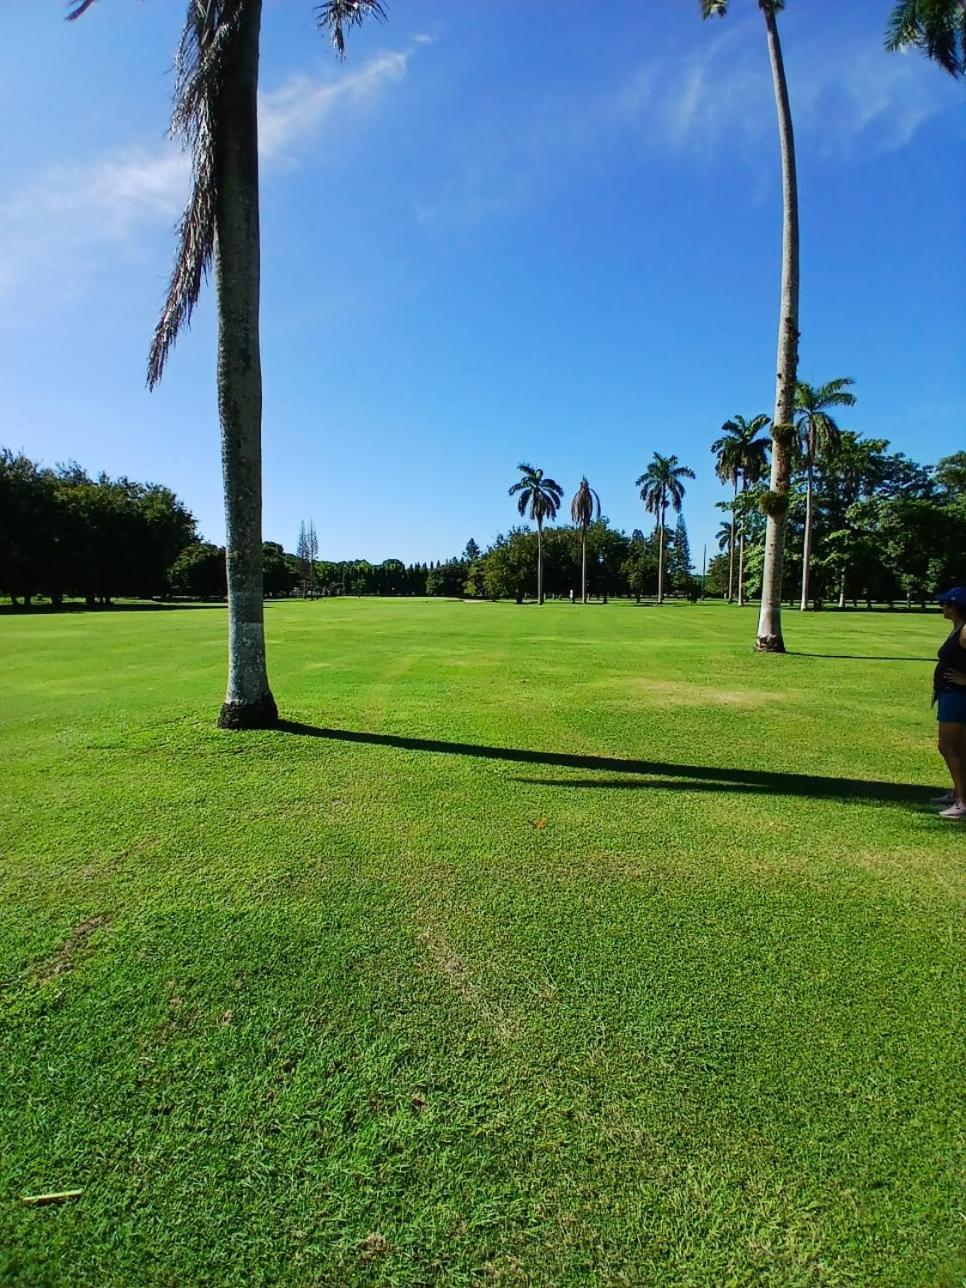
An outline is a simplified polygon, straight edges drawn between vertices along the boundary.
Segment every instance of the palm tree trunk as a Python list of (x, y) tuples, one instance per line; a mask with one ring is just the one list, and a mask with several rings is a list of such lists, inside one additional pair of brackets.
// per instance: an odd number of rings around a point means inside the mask
[(537, 599), (538, 605), (542, 605), (544, 601), (543, 596), (542, 550), (542, 523), (538, 520), (537, 524), (538, 530), (538, 558), (537, 581)]
[(734, 597), (734, 566), (736, 519), (735, 503), (737, 498), (738, 484), (737, 471), (733, 480), (734, 488), (730, 538), (729, 545), (729, 570), (728, 593), (728, 602), (732, 601)]
[(745, 603), (744, 590), (744, 571), (745, 537), (743, 529), (739, 535), (739, 551), (737, 595), (739, 607), (743, 607)]
[(586, 539), (586, 527), (584, 527), (582, 534), (582, 603), (587, 605), (587, 562)]
[(767, 517), (761, 607), (755, 648), (760, 651), (785, 652), (781, 626), (781, 597), (784, 539), (791, 465), (794, 401), (797, 378), (800, 269), (797, 182), (793, 128), (780, 42), (774, 8), (767, 6), (763, 7), (778, 117), (783, 187), (783, 235), (780, 313), (777, 353), (777, 375), (770, 484), (766, 507)]
[(813, 473), (813, 467), (810, 457), (807, 469), (806, 498), (806, 508), (804, 532), (802, 579), (800, 608), (803, 612), (808, 610), (809, 571), (811, 548)]
[(663, 604), (663, 592), (664, 578), (663, 574), (664, 554), (664, 511), (662, 507), (659, 525), (659, 557), (658, 580), (658, 596), (657, 600), (658, 604)]
[(267, 678), (264, 640), (261, 511), (261, 423), (262, 401), (259, 337), (259, 216), (257, 135), (257, 93), (261, 0), (248, 0), (242, 7), (235, 47), (226, 66), (218, 106), (218, 131), (216, 141), (216, 238), (215, 259), (219, 334), (217, 375), (225, 506), (229, 633), (229, 665), (227, 691), (218, 722), (221, 728), (253, 728), (273, 725), (279, 714)]

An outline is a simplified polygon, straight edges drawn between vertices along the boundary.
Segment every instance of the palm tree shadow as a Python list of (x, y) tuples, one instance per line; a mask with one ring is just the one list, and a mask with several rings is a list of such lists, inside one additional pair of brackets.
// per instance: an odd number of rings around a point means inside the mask
[(931, 789), (918, 785), (771, 771), (691, 765), (491, 746), (315, 726), (281, 719), (275, 729), (283, 733), (329, 740), (415, 751), (638, 776), (630, 779), (559, 779), (515, 778), (511, 781), (534, 785), (577, 788), (645, 788), (702, 792), (716, 791), (874, 802), (896, 802), (920, 806)]
[(787, 656), (823, 659), (875, 661), (906, 662), (928, 663), (935, 664), (935, 658), (928, 658), (905, 656), (832, 654), (824, 653), (798, 652), (789, 650)]

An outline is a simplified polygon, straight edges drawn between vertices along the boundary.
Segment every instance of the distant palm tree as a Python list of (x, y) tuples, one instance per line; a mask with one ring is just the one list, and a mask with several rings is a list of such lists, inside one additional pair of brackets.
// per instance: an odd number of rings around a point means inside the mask
[[(178, 334), (189, 322), (213, 263), (215, 272), (218, 322), (217, 382), (225, 499), (229, 642), (227, 691), (218, 722), (222, 728), (255, 728), (274, 724), (278, 714), (267, 676), (263, 615), (263, 575), (261, 445), (262, 391), (259, 333), (259, 264), (260, 252), (257, 123), (257, 90), (262, 0), (191, 0), (176, 57), (171, 131), (191, 153), (191, 182), (167, 296), (151, 344), (148, 362), (148, 387), (157, 385)], [(369, 17), (385, 17), (379, 0), (329, 0), (316, 6), (317, 25), (328, 33), (340, 57), (345, 54), (345, 30)], [(95, 0), (68, 0), (71, 21), (93, 6)]]
[[(711, 449), (716, 457), (716, 473), (723, 482), (731, 482), (733, 486), (732, 522), (731, 527), (732, 537), (729, 547), (729, 567), (728, 600), (733, 599), (736, 525), (734, 503), (737, 499), (739, 482), (758, 481), (764, 472), (769, 443), (767, 438), (759, 437), (761, 430), (770, 423), (769, 417), (761, 412), (749, 421), (738, 414), (722, 425), (722, 436), (713, 443)], [(739, 578), (739, 598), (741, 597)]]
[(665, 457), (655, 452), (652, 460), (645, 471), (635, 482), (647, 512), (656, 516), (659, 539), (658, 602), (663, 604), (665, 522), (668, 505), (679, 514), (685, 491), (681, 479), (695, 479), (695, 474), (687, 467), (679, 466), (676, 455)]
[(919, 49), (953, 76), (957, 78), (966, 74), (966, 3), (962, 0), (902, 0), (893, 9), (887, 29), (885, 43), (887, 49), (893, 52), (912, 47)]
[(523, 462), (517, 466), (523, 477), (509, 489), (509, 495), (518, 494), (518, 510), (521, 516), (526, 515), (537, 524), (538, 544), (538, 575), (537, 596), (538, 604), (543, 604), (542, 527), (545, 519), (554, 519), (563, 496), (563, 488), (553, 480), (544, 476), (544, 472)]
[(733, 537), (733, 524), (722, 521), (716, 534), (715, 539), (719, 552), (723, 553), (731, 548)]
[(850, 378), (839, 378), (819, 387), (814, 387), (804, 382), (799, 382), (796, 389), (796, 412), (795, 423), (799, 433), (801, 453), (806, 467), (806, 505), (801, 596), (801, 611), (807, 610), (813, 512), (813, 478), (815, 461), (819, 455), (828, 455), (834, 452), (840, 436), (839, 426), (828, 413), (828, 408), (855, 405), (855, 396), (846, 389), (855, 382)]
[(598, 494), (590, 488), (587, 479), (583, 477), (579, 488), (572, 500), (571, 509), (572, 522), (581, 527), (582, 566), (582, 603), (587, 604), (587, 563), (586, 540), (588, 526), (596, 518), (600, 518), (601, 508)]
[[(797, 380), (799, 328), (800, 251), (797, 176), (793, 124), (777, 18), (785, 0), (757, 0), (764, 19), (778, 121), (783, 199), (782, 267), (776, 369), (776, 393), (772, 427), (772, 452), (769, 490), (762, 503), (767, 517), (760, 612), (755, 647), (759, 651), (784, 653), (785, 649), (781, 627), (781, 595), (785, 529), (792, 461), (794, 396)], [(728, 12), (729, 0), (699, 0), (702, 17), (724, 16)]]

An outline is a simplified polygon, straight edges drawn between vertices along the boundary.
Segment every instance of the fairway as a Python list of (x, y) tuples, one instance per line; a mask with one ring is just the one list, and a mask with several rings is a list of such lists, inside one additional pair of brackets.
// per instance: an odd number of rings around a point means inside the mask
[[(336, 599), (266, 605), (269, 675), (286, 726), (277, 731), (229, 735), (213, 727), (224, 690), (226, 614), (222, 606), (0, 617), (0, 980), (0, 1281), (26, 1285), (348, 1284), (953, 1285), (961, 1282), (962, 928), (966, 827), (941, 822), (927, 801), (945, 782), (929, 702), (932, 660), (945, 628), (938, 615), (787, 613), (785, 658), (752, 653), (756, 611), (720, 605), (532, 604)], [(47, 1207), (23, 1207), (19, 1196), (78, 1189), (80, 1199)]]

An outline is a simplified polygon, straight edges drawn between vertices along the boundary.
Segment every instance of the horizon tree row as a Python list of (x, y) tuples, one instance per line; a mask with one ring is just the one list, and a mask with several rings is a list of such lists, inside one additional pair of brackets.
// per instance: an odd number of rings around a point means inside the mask
[[(659, 604), (664, 601), (664, 577), (663, 572), (667, 507), (680, 514), (684, 493), (683, 478), (694, 479), (695, 475), (688, 467), (680, 466), (676, 456), (665, 457), (654, 451), (652, 460), (645, 471), (635, 482), (646, 511), (654, 515), (658, 542), (657, 593)], [(564, 494), (562, 486), (528, 463), (519, 463), (521, 478), (509, 488), (509, 496), (517, 496), (519, 514), (535, 521), (537, 532), (537, 603), (543, 605), (543, 522), (555, 519)], [(587, 576), (587, 532), (591, 523), (600, 518), (601, 506), (599, 495), (590, 487), (586, 476), (582, 476), (580, 484), (571, 502), (571, 519), (581, 534), (581, 603), (588, 603)]]

